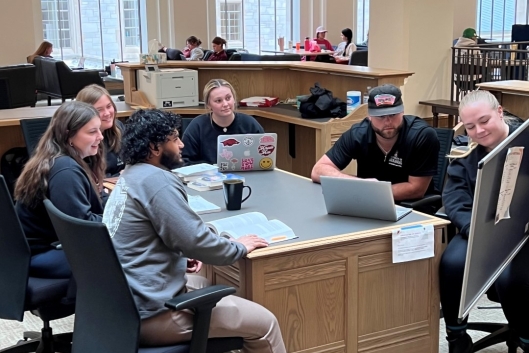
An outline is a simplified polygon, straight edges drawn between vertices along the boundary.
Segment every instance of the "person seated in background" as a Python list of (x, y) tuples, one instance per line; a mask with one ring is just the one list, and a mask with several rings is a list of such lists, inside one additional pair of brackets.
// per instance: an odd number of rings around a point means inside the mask
[(356, 177), (341, 172), (353, 159), (357, 161), (357, 178), (363, 178), (391, 182), (394, 199), (397, 201), (423, 198), (426, 192), (435, 192), (432, 179), (436, 174), (439, 155), (439, 142), (435, 130), (419, 117), (404, 114), (401, 90), (395, 86), (387, 84), (372, 89), (369, 94), (368, 105), (368, 117), (361, 122), (354, 125), (340, 137), (333, 147), (316, 163), (310, 176), (314, 182), (320, 182), (320, 176), (332, 176), (350, 178)]
[[(188, 50), (184, 52), (184, 55), (188, 61), (199, 61), (203, 59), (204, 55), (204, 53), (200, 46), (202, 44), (201, 40), (194, 36), (190, 36), (186, 41), (186, 47)], [(186, 54), (187, 51), (187, 56)]]
[[(474, 28), (468, 28), (463, 31), (461, 38), (459, 38), (454, 46), (455, 48), (476, 47), (478, 46), (477, 41), (478, 36)], [(460, 49), (456, 51), (456, 62), (459, 57), (465, 55), (469, 55), (469, 54), (473, 56), (480, 57), (482, 53), (478, 49), (474, 50), (470, 49)], [(476, 65), (478, 64), (476, 61)]]
[(53, 44), (47, 41), (43, 41), (39, 46), (35, 52), (31, 55), (27, 57), (27, 62), (33, 64), (34, 58), (39, 56), (52, 58), (51, 54), (53, 51)]
[(182, 60), (184, 59), (190, 61), (198, 61), (203, 59), (204, 53), (200, 46), (202, 43), (198, 38), (194, 36), (190, 36), (186, 41), (186, 45), (182, 52), (178, 49), (169, 48), (166, 46), (160, 45), (158, 52), (166, 52), (168, 60)]
[(264, 130), (254, 117), (241, 113), (235, 111), (237, 102), (236, 92), (230, 83), (222, 79), (213, 79), (208, 82), (204, 88), (203, 94), (205, 106), (209, 111), (209, 113), (203, 114), (193, 119), (183, 134), (183, 142), (186, 146), (183, 152), (183, 157), (187, 164), (207, 163), (214, 164), (217, 162), (217, 138), (221, 135), (264, 133)]
[(228, 57), (226, 52), (223, 47), (227, 44), (226, 40), (220, 37), (215, 37), (212, 41), (212, 45), (213, 53), (208, 57), (207, 61), (224, 61), (228, 60)]
[[(449, 353), (473, 353), (473, 343), (471, 338), (466, 332), (468, 316), (462, 322), (458, 322), (458, 316), (471, 220), (477, 173), (478, 162), (520, 126), (520, 122), (515, 118), (507, 118), (497, 100), (490, 92), (481, 90), (468, 93), (459, 103), (459, 115), (472, 142), (468, 152), (462, 155), (448, 156), (454, 158), (448, 168), (447, 181), (443, 191), (443, 202), (447, 216), (459, 231), (450, 241), (442, 255), (439, 268), (440, 296), (446, 328)], [(490, 290), (496, 291), (509, 326), (519, 338), (518, 345), (527, 353), (529, 352), (529, 278), (529, 243), (526, 243), (498, 278)], [(498, 236), (502, 235), (499, 229)]]
[(121, 137), (124, 130), (123, 123), (116, 118), (117, 109), (115, 104), (107, 90), (99, 85), (93, 84), (82, 89), (76, 96), (76, 100), (90, 104), (98, 111), (101, 121), (101, 125), (100, 129), (104, 137), (103, 141), (104, 153), (106, 161), (106, 166), (105, 177), (118, 177), (125, 166), (121, 156)]
[(71, 271), (63, 251), (55, 247), (58, 239), (42, 200), (46, 197), (62, 212), (73, 217), (85, 220), (101, 222), (103, 210), (99, 195), (105, 168), (103, 151), (100, 147), (103, 136), (100, 130), (101, 120), (97, 111), (87, 103), (73, 101), (63, 103), (54, 114), (46, 131), (40, 140), (34, 154), (26, 164), (15, 186), (16, 210), (31, 250), (30, 275), (35, 277), (52, 278), (71, 278)]
[[(254, 235), (246, 235), (236, 239), (227, 239), (212, 233), (199, 216), (189, 207), (186, 191), (182, 182), (171, 170), (183, 165), (181, 153), (184, 146), (179, 137), (180, 117), (168, 111), (154, 110), (138, 110), (127, 120), (123, 142), (126, 167), (109, 198), (103, 217), (126, 276), (142, 320), (140, 331), (140, 343), (151, 346), (165, 346), (191, 340), (194, 313), (188, 310), (172, 311), (165, 308), (164, 303), (179, 294), (190, 290), (204, 287), (209, 284), (204, 276), (192, 275), (200, 270), (202, 262), (219, 266), (233, 264), (254, 250), (268, 245), (265, 240)], [(243, 337), (243, 352), (286, 353), (277, 319), (272, 313), (260, 305), (242, 298), (232, 295), (219, 300), (212, 312), (209, 337)]]
[(316, 36), (314, 39), (318, 45), (323, 46), (321, 45), (325, 46), (325, 50), (333, 51), (334, 49), (331, 43), (325, 38), (326, 36), (327, 31), (323, 26), (319, 26), (316, 30)]
[(353, 52), (357, 49), (356, 44), (352, 43), (353, 33), (350, 28), (344, 28), (341, 33), (342, 42), (340, 42), (338, 46), (333, 55), (334, 58), (337, 63), (341, 63), (346, 64), (349, 62), (349, 59)]

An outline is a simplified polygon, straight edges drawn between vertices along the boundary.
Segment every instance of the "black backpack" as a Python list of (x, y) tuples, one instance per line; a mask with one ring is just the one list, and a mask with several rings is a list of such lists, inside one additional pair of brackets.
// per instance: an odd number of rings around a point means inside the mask
[(29, 157), (27, 151), (26, 147), (14, 147), (5, 152), (2, 156), (0, 163), (1, 173), (4, 177), (8, 188), (13, 198), (14, 193), (14, 189), (17, 179), (20, 175)]

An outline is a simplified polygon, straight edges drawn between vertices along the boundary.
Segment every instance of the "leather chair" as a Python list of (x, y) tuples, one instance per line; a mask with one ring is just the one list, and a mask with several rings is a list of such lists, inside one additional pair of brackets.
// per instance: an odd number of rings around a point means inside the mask
[(38, 144), (42, 136), (47, 129), (51, 121), (51, 117), (44, 118), (24, 119), (19, 120), (21, 126), (23, 135), (26, 145), (28, 156), (31, 156), (33, 152)]
[(34, 65), (30, 64), (22, 64), (18, 65), (15, 65), (0, 67), (0, 109), (6, 109), (30, 106), (35, 106), (36, 101), (36, 97), (35, 93), (36, 89), (36, 69)]
[(235, 292), (234, 288), (219, 285), (204, 288), (183, 294), (167, 301), (165, 306), (172, 310), (194, 309), (194, 327), (191, 341), (173, 346), (161, 347), (138, 347), (140, 324), (140, 317), (125, 276), (106, 227), (103, 223), (80, 220), (64, 214), (56, 208), (48, 199), (44, 203), (67, 257), (77, 284), (75, 327), (73, 338), (73, 348), (76, 353), (111, 352), (130, 353), (136, 352), (147, 353), (220, 353), (242, 348), (242, 337), (207, 339), (212, 309), (220, 299)]
[(363, 66), (368, 66), (368, 50), (356, 50), (351, 54), (348, 65)]
[(237, 53), (237, 50), (235, 49), (225, 49), (228, 59), (228, 61), (230, 60), (231, 56), (235, 53)]
[(205, 61), (207, 61), (209, 57), (213, 52), (212, 50), (204, 50), (204, 55), (202, 60)]
[(30, 249), (7, 188), (4, 178), (0, 175), (0, 232), (0, 284), (0, 319), (23, 321), (24, 311), (29, 311), (43, 320), (44, 324), (40, 335), (33, 333), (24, 333), (23, 339), (34, 338), (28, 341), (0, 350), (1, 353), (11, 353), (38, 352), (42, 353), (63, 352), (71, 352), (72, 333), (53, 335), (50, 321), (66, 317), (74, 313), (74, 303), (66, 298), (69, 284), (69, 279), (56, 279), (36, 278), (29, 276)]
[(449, 161), (446, 157), (450, 152), (454, 133), (454, 129), (440, 128), (435, 128), (440, 145), (438, 156), (437, 173), (433, 178), (434, 186), (439, 193), (433, 194), (426, 194), (422, 199), (416, 200), (409, 200), (400, 202), (400, 206), (411, 208), (432, 215), (436, 213), (442, 206), (442, 197), (440, 193), (443, 189), (446, 177), (446, 172), (448, 167)]
[(78, 92), (86, 86), (92, 84), (97, 84), (104, 87), (104, 84), (98, 70), (71, 70), (63, 61), (59, 61), (51, 58), (37, 57), (33, 60), (37, 70), (37, 92), (48, 95), (48, 105), (51, 105), (51, 97), (60, 98), (63, 102), (67, 99), (71, 98), (75, 98)]

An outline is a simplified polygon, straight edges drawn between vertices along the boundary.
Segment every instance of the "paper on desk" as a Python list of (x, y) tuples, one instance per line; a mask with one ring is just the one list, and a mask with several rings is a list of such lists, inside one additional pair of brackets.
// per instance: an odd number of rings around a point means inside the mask
[(509, 210), (512, 199), (513, 196), (519, 170), (523, 156), (523, 151), (524, 147), (511, 147), (508, 151), (505, 162), (502, 176), (495, 218), (495, 225), (501, 220), (510, 218)]
[(397, 263), (410, 261), (432, 257), (434, 256), (434, 229), (432, 225), (422, 226), (424, 225), (419, 225), (393, 230), (392, 235), (392, 245), (393, 263)]

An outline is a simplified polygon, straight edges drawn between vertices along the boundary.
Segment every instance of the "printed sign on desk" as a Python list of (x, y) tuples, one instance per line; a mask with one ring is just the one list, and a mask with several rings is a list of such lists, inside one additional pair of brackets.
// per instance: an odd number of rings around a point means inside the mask
[(432, 225), (424, 226), (420, 225), (393, 230), (392, 235), (392, 245), (393, 263), (397, 263), (410, 261), (433, 257), (434, 255), (434, 229)]

